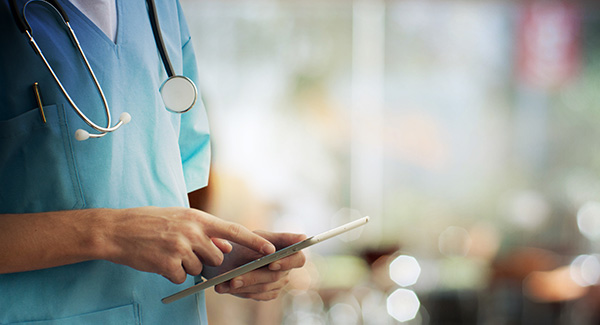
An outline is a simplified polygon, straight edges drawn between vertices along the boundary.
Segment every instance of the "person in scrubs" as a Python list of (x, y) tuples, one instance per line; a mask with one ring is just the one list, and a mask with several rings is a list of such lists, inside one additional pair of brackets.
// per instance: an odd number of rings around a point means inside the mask
[[(186, 114), (175, 114), (166, 110), (159, 93), (160, 84), (167, 78), (152, 31), (145, 0), (57, 0), (63, 7), (105, 94), (113, 117), (127, 111), (133, 117), (130, 123), (102, 138), (77, 141), (74, 136), (76, 129), (91, 130), (74, 111), (40, 59), (31, 48), (11, 16), (7, 0), (0, 0), (0, 194), (0, 324), (26, 323), (47, 324), (207, 324), (203, 293), (168, 304), (161, 303), (161, 298), (193, 285), (200, 274), (208, 276), (302, 240), (305, 236), (285, 233), (252, 232), (238, 224), (228, 222), (189, 207), (187, 193), (207, 185), (210, 156), (210, 144), (206, 113), (200, 101)], [(31, 4), (27, 10), (27, 17), (39, 46), (74, 101), (87, 116), (98, 124), (107, 123), (102, 102), (81, 58), (56, 14), (43, 5)], [(178, 0), (157, 1), (157, 12), (168, 53), (176, 73), (197, 80), (198, 73), (189, 33)], [(300, 253), (217, 286), (217, 292), (258, 300), (274, 299), (286, 283), (289, 270), (304, 265), (304, 256)], [(37, 82), (41, 96), (35, 95), (32, 87)], [(17, 0), (20, 9), (26, 2)]]

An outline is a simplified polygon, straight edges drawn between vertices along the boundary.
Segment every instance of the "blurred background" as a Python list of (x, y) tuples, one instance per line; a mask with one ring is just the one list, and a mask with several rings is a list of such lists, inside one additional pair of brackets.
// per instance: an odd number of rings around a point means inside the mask
[(278, 299), (262, 304), (208, 291), (209, 321), (219, 324), (600, 324), (600, 113), (600, 5), (597, 1), (333, 0), (181, 0), (192, 34), (200, 71), (200, 86), (209, 115), (213, 137), (213, 166), (209, 187), (194, 194), (193, 203), (218, 216), (241, 223), (250, 228), (315, 234), (368, 214), (372, 220), (366, 227), (307, 250), (307, 266), (291, 273), (291, 283)]

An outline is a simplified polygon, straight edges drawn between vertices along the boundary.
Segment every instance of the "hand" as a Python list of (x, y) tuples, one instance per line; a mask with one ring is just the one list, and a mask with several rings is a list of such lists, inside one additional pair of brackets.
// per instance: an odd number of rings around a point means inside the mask
[(196, 276), (200, 274), (204, 264), (214, 266), (220, 265), (224, 258), (223, 253), (230, 253), (233, 247), (227, 240), (240, 245), (250, 252), (266, 255), (274, 252), (275, 248), (270, 242), (240, 225), (222, 220), (199, 210), (184, 208), (169, 208), (143, 207), (134, 209), (115, 210), (106, 220), (105, 231), (102, 237), (106, 239), (103, 247), (107, 247), (105, 259), (120, 264), (127, 265), (141, 271), (151, 272), (159, 274), (173, 282), (179, 284), (184, 282), (188, 274)]
[[(289, 281), (289, 273), (291, 269), (302, 267), (306, 259), (302, 251), (274, 262), (266, 267), (260, 268), (237, 277), (231, 280), (215, 286), (216, 293), (228, 293), (243, 298), (247, 298), (264, 301), (277, 298), (284, 287)], [(244, 247), (234, 244), (233, 251), (225, 256), (225, 261), (219, 268), (207, 268), (204, 276), (211, 277), (263, 256)], [(255, 233), (263, 237), (271, 242), (279, 249), (289, 246), (305, 239), (306, 235), (286, 233), (275, 233), (263, 231), (255, 231)]]

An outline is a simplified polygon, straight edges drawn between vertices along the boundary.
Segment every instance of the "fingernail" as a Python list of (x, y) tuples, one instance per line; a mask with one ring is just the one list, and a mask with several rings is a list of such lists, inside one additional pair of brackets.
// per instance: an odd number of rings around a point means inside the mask
[(230, 250), (234, 249), (233, 248), (232, 244), (228, 241), (225, 240), (224, 242), (225, 244), (229, 249)]
[(273, 245), (269, 244), (265, 244), (261, 249), (261, 253), (266, 254), (271, 254), (275, 252), (275, 247)]
[(281, 265), (278, 263), (274, 263), (269, 266), (269, 269), (273, 271), (277, 271), (281, 269)]
[(234, 280), (232, 283), (232, 288), (237, 289), (242, 287), (243, 286), (243, 282), (240, 280)]
[(229, 291), (229, 285), (225, 283), (220, 285), (219, 284), (219, 288), (218, 292), (221, 293), (225, 293)]

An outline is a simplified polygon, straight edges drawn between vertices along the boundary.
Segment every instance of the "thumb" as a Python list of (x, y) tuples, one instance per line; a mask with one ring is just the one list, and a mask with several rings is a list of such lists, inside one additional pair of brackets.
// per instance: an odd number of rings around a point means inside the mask
[(266, 239), (274, 245), (275, 245), (277, 249), (285, 248), (286, 247), (306, 239), (308, 237), (304, 234), (290, 233), (277, 233), (259, 230), (260, 231), (255, 231), (256, 234)]

